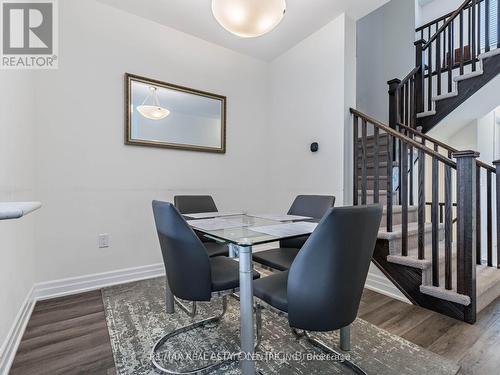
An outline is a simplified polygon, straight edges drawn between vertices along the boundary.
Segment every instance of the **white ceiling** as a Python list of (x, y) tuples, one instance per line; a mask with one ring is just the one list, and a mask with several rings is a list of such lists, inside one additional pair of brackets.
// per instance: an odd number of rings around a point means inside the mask
[(285, 18), (275, 30), (259, 38), (247, 39), (238, 38), (224, 30), (213, 17), (211, 10), (211, 0), (98, 0), (101, 2), (195, 36), (208, 41), (251, 56), (268, 61), (272, 60), (344, 12), (356, 20), (360, 18), (387, 2), (389, 0), (287, 0), (287, 10)]

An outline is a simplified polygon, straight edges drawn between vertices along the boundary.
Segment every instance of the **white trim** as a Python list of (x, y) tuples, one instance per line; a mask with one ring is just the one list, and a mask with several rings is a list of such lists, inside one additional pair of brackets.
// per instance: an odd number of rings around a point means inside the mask
[(367, 278), (365, 285), (365, 288), (379, 293), (390, 297), (409, 304), (412, 304), (392, 282), (384, 276), (378, 275), (372, 272), (369, 272)]
[(33, 296), (34, 288), (31, 288), (22, 304), (20, 309), (0, 349), (0, 374), (7, 375), (9, 371), (21, 340), (33, 310), (35, 303)]
[(109, 286), (127, 283), (135, 281), (153, 278), (163, 276), (165, 272), (163, 263), (156, 264), (131, 268), (112, 271), (96, 274), (87, 275), (64, 279), (57, 280), (35, 284), (34, 289), (34, 298), (36, 301), (75, 294), (98, 289)]

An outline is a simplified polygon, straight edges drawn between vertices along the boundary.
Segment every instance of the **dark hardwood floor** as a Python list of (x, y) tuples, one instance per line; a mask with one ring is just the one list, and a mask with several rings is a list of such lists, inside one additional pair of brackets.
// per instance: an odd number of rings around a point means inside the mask
[[(70, 374), (115, 374), (111, 345), (106, 326), (100, 290), (87, 293), (45, 301), (37, 303), (23, 338), (10, 373), (26, 375), (33, 374), (41, 375)], [(500, 373), (500, 298), (490, 305), (478, 315), (478, 321), (474, 326), (422, 308), (406, 304), (366, 289), (360, 307), (359, 316), (366, 321), (417, 344), (458, 363), (462, 366), (460, 374), (489, 375), (496, 375)]]
[(114, 374), (114, 364), (111, 346), (106, 324), (103, 304), (100, 290), (81, 294), (38, 302), (35, 307), (15, 358), (10, 374), (14, 375), (75, 374)]

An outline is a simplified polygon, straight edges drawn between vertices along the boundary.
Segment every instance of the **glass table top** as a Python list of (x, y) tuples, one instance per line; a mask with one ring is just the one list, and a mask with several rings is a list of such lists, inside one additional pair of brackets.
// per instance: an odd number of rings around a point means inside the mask
[[(245, 215), (237, 215), (233, 216), (226, 216), (218, 218), (228, 220), (234, 223), (234, 227), (222, 229), (212, 230), (197, 227), (196, 222), (198, 220), (191, 220), (187, 217), (189, 225), (194, 229), (205, 234), (208, 237), (242, 246), (249, 246), (263, 244), (277, 241), (282, 239), (298, 237), (309, 234), (310, 233), (304, 233), (299, 235), (287, 236), (279, 236), (262, 233), (252, 230), (251, 227), (257, 227), (290, 223), (292, 222), (283, 222)], [(317, 220), (310, 219), (312, 220), (301, 220), (299, 221), (312, 222), (317, 222)]]

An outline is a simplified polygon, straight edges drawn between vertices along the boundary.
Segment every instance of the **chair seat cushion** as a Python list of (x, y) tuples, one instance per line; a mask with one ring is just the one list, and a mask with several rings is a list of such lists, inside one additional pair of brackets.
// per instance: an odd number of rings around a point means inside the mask
[[(230, 289), (234, 289), (239, 287), (239, 263), (236, 261), (230, 258), (222, 256), (210, 258), (211, 269), (212, 285), (212, 292), (222, 291)], [(259, 272), (253, 271), (253, 279), (258, 279), (260, 276)]]
[(229, 252), (229, 248), (226, 244), (222, 244), (215, 242), (205, 242), (203, 243), (206, 249), (209, 256), (209, 257), (228, 256)]
[(288, 270), (300, 250), (296, 248), (277, 248), (255, 253), (253, 256), (253, 260), (265, 266), (270, 267), (277, 270), (284, 271)]
[(287, 287), (288, 275), (288, 271), (283, 272), (278, 272), (270, 276), (264, 277), (254, 282), (254, 295), (268, 304), (284, 312), (288, 312)]

